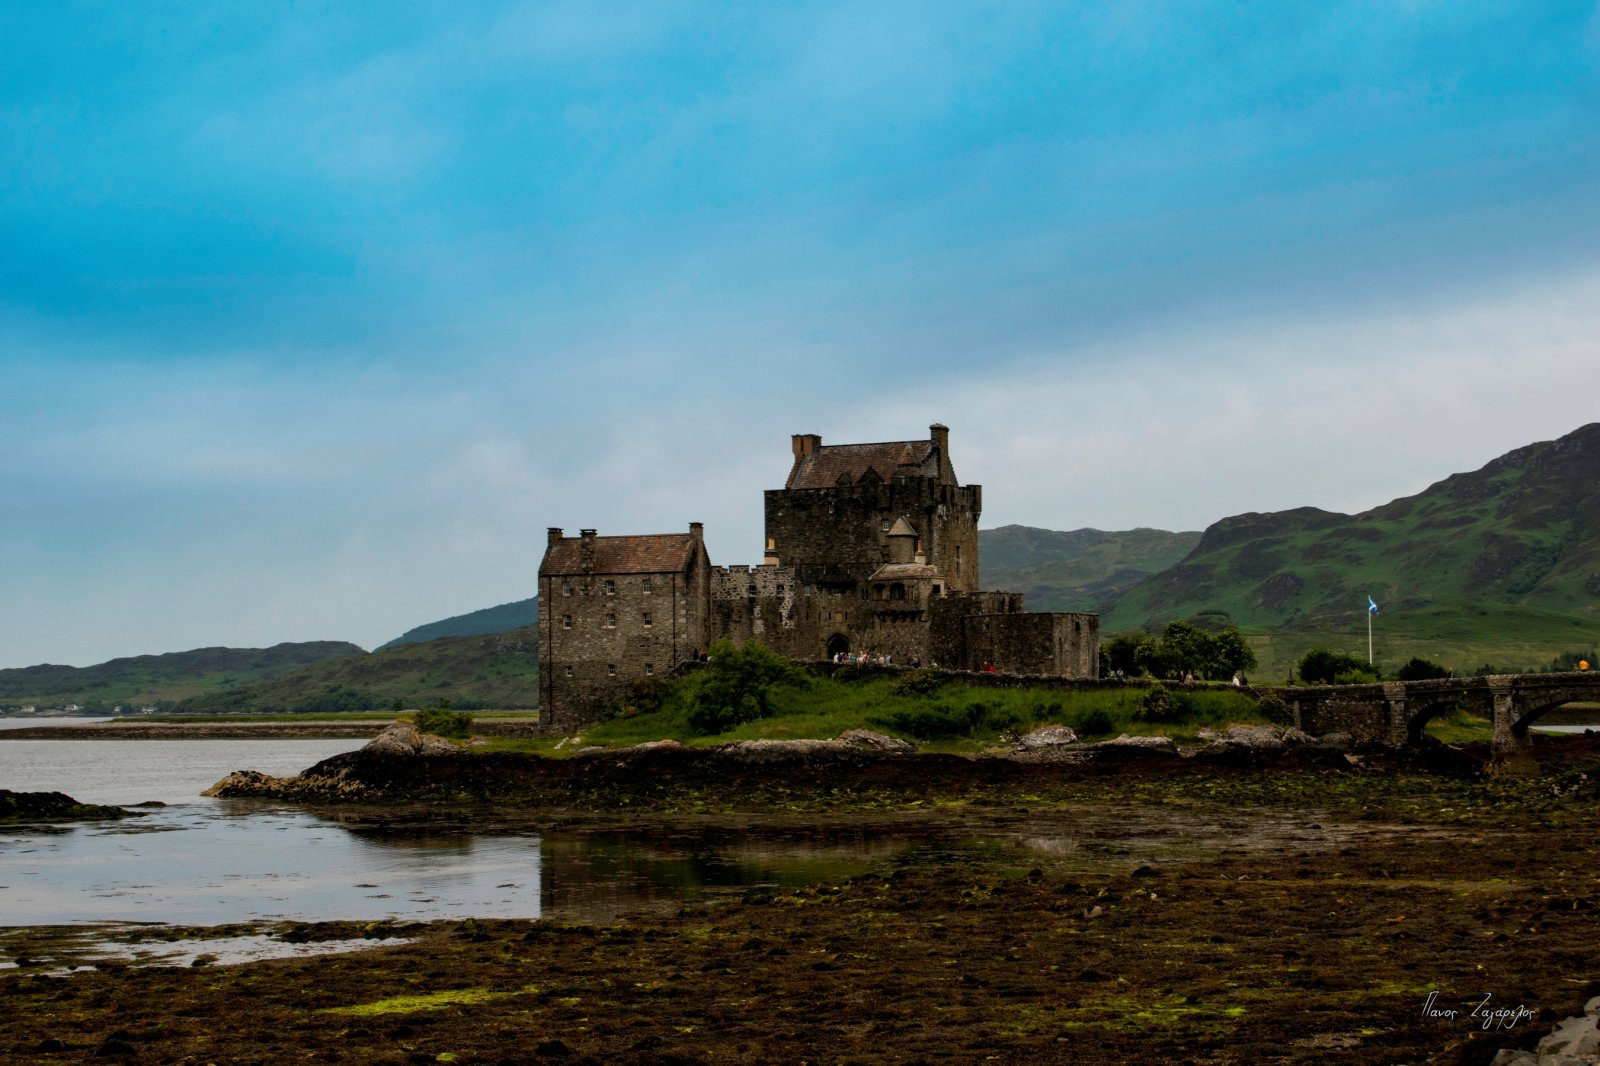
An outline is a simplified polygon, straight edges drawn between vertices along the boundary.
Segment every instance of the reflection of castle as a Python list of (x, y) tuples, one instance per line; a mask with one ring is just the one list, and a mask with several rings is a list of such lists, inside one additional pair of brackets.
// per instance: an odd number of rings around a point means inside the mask
[(552, 527), (540, 572), (541, 718), (545, 724), (571, 728), (587, 724), (634, 681), (661, 674), (701, 653), (717, 638), (756, 639), (790, 658), (816, 660), (853, 650), (969, 671), (990, 663), (1003, 672), (1094, 678), (1098, 668), (1098, 617), (1091, 614), (1024, 614), (1021, 594), (979, 591), (978, 530), (982, 487), (959, 485), (950, 462), (947, 427), (934, 424), (928, 440), (825, 446), (811, 433), (793, 436), (794, 461), (785, 488), (765, 492), (766, 549), (763, 566), (712, 567), (704, 545), (701, 524), (692, 523), (687, 534), (600, 537), (589, 528), (573, 539)]

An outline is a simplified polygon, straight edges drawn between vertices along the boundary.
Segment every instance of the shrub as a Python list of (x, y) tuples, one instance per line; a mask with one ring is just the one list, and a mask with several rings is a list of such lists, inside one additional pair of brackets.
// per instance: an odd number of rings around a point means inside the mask
[(964, 706), (937, 704), (928, 707), (890, 713), (870, 719), (872, 724), (925, 741), (980, 737), (1018, 728), (1023, 722), (1022, 716), (1006, 708), (993, 708), (980, 700)]
[(1279, 725), (1290, 725), (1293, 721), (1292, 710), (1283, 698), (1274, 692), (1268, 692), (1262, 696), (1258, 702), (1258, 709), (1261, 715), (1270, 722)]
[(738, 646), (726, 638), (715, 641), (710, 650), (710, 663), (691, 677), (688, 687), (688, 727), (703, 735), (721, 733), (738, 725), (771, 716), (773, 712), (772, 697), (778, 686), (804, 686), (807, 678), (787, 660), (753, 639)]
[(633, 681), (626, 692), (613, 699), (602, 713), (601, 720), (606, 721), (631, 718), (656, 712), (661, 708), (668, 688), (667, 683), (654, 677), (646, 677)]
[(1190, 709), (1189, 702), (1185, 697), (1163, 686), (1157, 685), (1142, 695), (1139, 699), (1134, 718), (1142, 722), (1162, 724), (1176, 724), (1182, 722)]
[(414, 724), (419, 731), (452, 739), (462, 739), (468, 736), (472, 721), (471, 715), (451, 710), (446, 703), (438, 707), (421, 710), (415, 715)]
[(1341, 671), (1334, 677), (1333, 683), (1339, 685), (1366, 684), (1373, 684), (1378, 682), (1379, 678), (1376, 672), (1365, 667)]
[(1324, 684), (1347, 683), (1336, 680), (1340, 675), (1368, 670), (1368, 664), (1352, 655), (1323, 648), (1310, 650), (1303, 658), (1297, 668), (1300, 679), (1308, 684)]
[(1104, 709), (1096, 708), (1078, 716), (1072, 727), (1078, 734), (1088, 736), (1102, 736), (1111, 733), (1114, 729), (1114, 725), (1110, 716)]
[(904, 674), (895, 681), (892, 687), (893, 694), (904, 697), (930, 697), (936, 695), (943, 687), (945, 683), (943, 678), (928, 670), (915, 670)]
[(1400, 668), (1397, 674), (1397, 678), (1402, 681), (1410, 681), (1445, 678), (1450, 676), (1450, 671), (1438, 664), (1418, 657), (1413, 657)]

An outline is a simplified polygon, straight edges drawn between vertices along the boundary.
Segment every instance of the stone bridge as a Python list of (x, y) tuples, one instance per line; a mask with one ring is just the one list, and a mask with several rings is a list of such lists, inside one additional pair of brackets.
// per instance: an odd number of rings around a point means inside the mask
[(1400, 745), (1417, 743), (1430, 718), (1459, 706), (1493, 721), (1492, 770), (1508, 774), (1537, 773), (1527, 729), (1546, 712), (1570, 702), (1600, 702), (1600, 672), (1563, 673), (1507, 675), (1354, 685), (1286, 687), (1260, 690), (1278, 694), (1291, 709), (1294, 724), (1308, 733), (1346, 732), (1358, 738)]

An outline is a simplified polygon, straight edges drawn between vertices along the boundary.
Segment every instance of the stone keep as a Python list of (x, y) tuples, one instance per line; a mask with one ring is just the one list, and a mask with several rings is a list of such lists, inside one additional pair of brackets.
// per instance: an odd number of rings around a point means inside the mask
[(935, 423), (926, 440), (828, 446), (814, 433), (792, 437), (793, 460), (784, 488), (765, 492), (765, 549), (762, 566), (711, 566), (698, 522), (685, 534), (600, 537), (591, 529), (572, 539), (552, 527), (540, 572), (541, 722), (550, 727), (576, 729), (590, 723), (630, 686), (696, 658), (717, 638), (755, 639), (796, 660), (823, 660), (841, 652), (864, 652), (953, 669), (978, 670), (989, 664), (1006, 673), (1091, 678), (1098, 674), (1098, 617), (1091, 614), (1028, 614), (1020, 594), (979, 591), (978, 525), (982, 487), (958, 484), (949, 454), (949, 430)]

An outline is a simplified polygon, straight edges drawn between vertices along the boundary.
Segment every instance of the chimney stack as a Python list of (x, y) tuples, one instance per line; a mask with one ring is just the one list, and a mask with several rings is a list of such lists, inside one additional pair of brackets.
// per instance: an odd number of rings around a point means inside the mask
[(596, 529), (580, 529), (581, 544), (580, 548), (582, 569), (585, 574), (593, 574), (595, 562)]
[(820, 435), (812, 434), (793, 434), (792, 439), (792, 448), (795, 459), (800, 460), (820, 449), (822, 439)]
[(547, 547), (556, 545), (563, 537), (563, 529), (560, 527), (548, 527), (547, 532)]
[(689, 531), (692, 542), (697, 544), (703, 542), (703, 523), (699, 522), (689, 522)]

